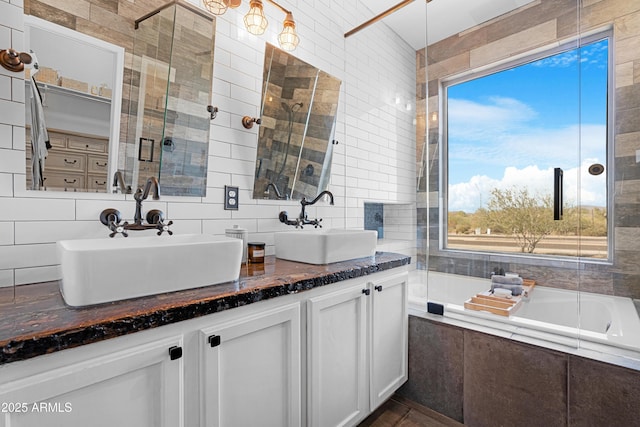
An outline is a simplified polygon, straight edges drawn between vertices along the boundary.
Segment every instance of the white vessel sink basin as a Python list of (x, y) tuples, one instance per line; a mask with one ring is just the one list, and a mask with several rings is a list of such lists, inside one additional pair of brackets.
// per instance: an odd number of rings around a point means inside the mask
[(327, 264), (375, 255), (377, 240), (377, 232), (373, 230), (362, 230), (314, 229), (312, 230), (299, 230), (275, 233), (275, 242), (276, 258), (312, 264)]
[(242, 241), (238, 239), (200, 234), (185, 235), (67, 240), (58, 242), (57, 247), (62, 279), (60, 289), (65, 302), (71, 306), (83, 306), (210, 285), (237, 280), (239, 277), (242, 253)]

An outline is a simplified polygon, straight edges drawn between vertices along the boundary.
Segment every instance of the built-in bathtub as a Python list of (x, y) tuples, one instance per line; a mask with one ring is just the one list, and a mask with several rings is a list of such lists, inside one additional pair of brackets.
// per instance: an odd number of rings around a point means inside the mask
[[(491, 280), (436, 272), (414, 271), (411, 276), (409, 292), (409, 302), (412, 309), (425, 311), (427, 301), (441, 303), (444, 307), (444, 317), (501, 331), (548, 341), (563, 345), (597, 349), (601, 351), (603, 345), (625, 350), (640, 351), (640, 319), (632, 300), (628, 298), (536, 286), (513, 315), (507, 317), (485, 312), (464, 309), (464, 301), (476, 294), (490, 289)], [(612, 349), (612, 353), (618, 352)]]

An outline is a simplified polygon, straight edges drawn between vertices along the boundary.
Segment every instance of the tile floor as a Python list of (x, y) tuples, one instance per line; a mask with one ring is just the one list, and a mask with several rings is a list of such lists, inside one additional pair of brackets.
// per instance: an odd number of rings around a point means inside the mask
[(463, 425), (458, 422), (432, 410), (404, 398), (397, 396), (393, 396), (357, 427), (458, 427)]

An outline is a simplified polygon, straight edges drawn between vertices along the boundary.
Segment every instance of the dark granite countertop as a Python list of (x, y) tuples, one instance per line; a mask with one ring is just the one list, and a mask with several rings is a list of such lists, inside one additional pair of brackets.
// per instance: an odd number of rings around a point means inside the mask
[(57, 281), (19, 286), (15, 287), (15, 297), (8, 298), (7, 292), (13, 294), (14, 288), (0, 289), (0, 301), (13, 301), (0, 304), (0, 364), (22, 360), (131, 333), (198, 317), (284, 295), (295, 293), (409, 264), (410, 257), (394, 253), (378, 252), (375, 256), (326, 265), (305, 264), (266, 257), (264, 264), (242, 265), (240, 280), (222, 284), (78, 308), (69, 307), (63, 301)]

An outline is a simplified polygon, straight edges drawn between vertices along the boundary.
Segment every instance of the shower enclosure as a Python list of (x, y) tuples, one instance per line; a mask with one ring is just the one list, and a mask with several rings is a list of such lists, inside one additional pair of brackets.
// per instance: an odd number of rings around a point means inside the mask
[[(415, 208), (412, 226), (403, 217), (404, 231), (412, 231), (414, 270), (412, 277), (413, 306), (425, 312), (430, 301), (434, 312), (443, 309), (445, 318), (501, 329), (499, 335), (527, 336), (575, 349), (588, 349), (621, 356), (639, 351), (640, 269), (636, 260), (640, 249), (640, 227), (637, 153), (640, 149), (637, 112), (640, 105), (637, 44), (640, 39), (640, 6), (618, 0), (602, 2), (550, 1), (487, 2), (482, 11), (472, 10), (467, 17), (475, 24), (457, 27), (443, 16), (445, 2), (434, 1), (421, 6), (427, 22), (425, 34), (410, 40), (392, 32), (384, 35), (398, 11), (360, 32), (346, 37), (346, 58), (357, 58), (365, 51), (375, 64), (394, 64), (394, 72), (369, 67), (366, 61), (346, 61), (348, 95), (368, 100), (367, 107), (348, 106), (346, 134), (351, 143), (347, 150), (347, 179), (363, 178), (356, 149), (359, 138), (383, 134), (388, 165), (407, 168), (400, 153), (415, 149), (414, 198), (405, 197), (402, 177), (392, 185), (400, 191), (387, 200), (377, 191), (355, 195), (345, 214), (352, 226), (362, 226), (364, 203), (412, 204)], [(535, 282), (533, 290), (516, 305), (514, 310), (496, 314), (491, 305), (475, 310), (464, 305), (479, 294), (490, 293), (492, 275), (510, 273)], [(366, 42), (373, 38), (393, 41), (393, 50), (382, 43), (375, 50)], [(368, 119), (383, 116), (389, 129)], [(354, 124), (367, 123), (366, 133)], [(385, 219), (385, 237), (390, 237)], [(554, 209), (562, 217), (554, 220)]]
[[(631, 111), (640, 104), (637, 90), (640, 80), (628, 74), (628, 69), (638, 58), (637, 50), (630, 47), (640, 39), (640, 32), (630, 29), (640, 22), (637, 6), (624, 6), (619, 0), (596, 4), (543, 1), (536, 4), (521, 2), (521, 6), (451, 37), (437, 40), (428, 37), (425, 49), (418, 51), (418, 79), (424, 78), (419, 99), (426, 109), (418, 120), (427, 130), (417, 129), (418, 168), (417, 173), (417, 266), (423, 287), (413, 295), (444, 307), (445, 315), (483, 325), (491, 324), (515, 334), (551, 341), (574, 348), (587, 348), (606, 353), (624, 354), (628, 350), (640, 350), (640, 322), (637, 311), (640, 294), (640, 271), (632, 259), (637, 257), (640, 222), (635, 212), (638, 208), (638, 188), (634, 185), (637, 166), (635, 154), (640, 147), (636, 116)], [(490, 290), (492, 274), (513, 273), (536, 282), (534, 287), (511, 314), (495, 314), (488, 306), (465, 304)]]
[(191, 4), (181, 1), (174, 1), (136, 20), (133, 53), (133, 73), (130, 87), (128, 123), (120, 151), (121, 160), (118, 164), (125, 164), (125, 181), (132, 184), (132, 188), (141, 187), (150, 175), (158, 177), (163, 195), (205, 196), (211, 114), (207, 109), (211, 101), (214, 47), (215, 21), (213, 16)]

